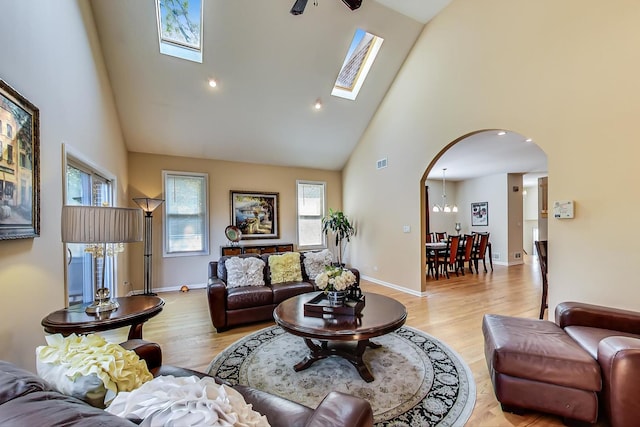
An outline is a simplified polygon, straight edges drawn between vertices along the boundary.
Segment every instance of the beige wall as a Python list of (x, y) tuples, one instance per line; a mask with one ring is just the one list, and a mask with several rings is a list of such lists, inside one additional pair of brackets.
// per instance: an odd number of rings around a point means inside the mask
[[(66, 143), (77, 153), (118, 177), (117, 198), (122, 201), (126, 185), (126, 153), (110, 89), (100, 51), (90, 10), (86, 1), (70, 1), (44, 2), (37, 0), (3, 1), (0, 16), (0, 38), (3, 42), (0, 77), (40, 109), (41, 127), (40, 159), (41, 163), (41, 234), (39, 238), (0, 242), (0, 359), (7, 360), (29, 369), (35, 369), (35, 346), (45, 344), (41, 321), (49, 312), (65, 307), (63, 245), (60, 240), (60, 215), (62, 203), (62, 144)], [(126, 273), (126, 262), (121, 261), (122, 271)]]
[[(279, 213), (280, 239), (265, 240), (251, 240), (246, 243), (268, 243), (283, 242), (296, 243), (296, 180), (322, 181), (327, 183), (327, 208), (341, 209), (342, 192), (340, 172), (298, 168), (277, 167), (245, 163), (134, 153), (130, 153), (129, 160), (130, 197), (152, 196), (164, 198), (162, 194), (162, 170), (208, 173), (209, 179), (210, 255), (206, 256), (172, 257), (162, 258), (162, 210), (164, 205), (153, 214), (153, 289), (172, 288), (185, 284), (190, 286), (206, 284), (208, 262), (220, 258), (220, 246), (228, 243), (224, 233), (225, 227), (230, 224), (230, 190), (273, 192), (279, 192)], [(137, 292), (143, 288), (143, 245), (138, 245), (129, 251), (131, 271), (130, 281)]]
[[(627, 183), (640, 182), (637, 118), (640, 93), (640, 57), (632, 40), (640, 39), (640, 2), (630, 0), (603, 2), (596, 0), (540, 0), (533, 2), (502, 0), (454, 0), (423, 32), (343, 172), (344, 209), (362, 225), (361, 233), (353, 243), (354, 262), (367, 275), (415, 291), (421, 289), (421, 241), (420, 180), (431, 161), (448, 143), (475, 130), (504, 128), (532, 138), (548, 155), (549, 177), (549, 200), (574, 199), (576, 216), (574, 220), (549, 220), (550, 268), (550, 312), (562, 300), (581, 300), (640, 310), (640, 292), (635, 279), (640, 250), (629, 237), (629, 227), (619, 227), (626, 214), (640, 210), (640, 198), (630, 195)], [(382, 173), (374, 168), (376, 158), (389, 158), (389, 166)], [(415, 232), (404, 234), (400, 227), (408, 223)], [(615, 206), (624, 203), (624, 212), (602, 206)], [(369, 267), (376, 262), (378, 271)]]

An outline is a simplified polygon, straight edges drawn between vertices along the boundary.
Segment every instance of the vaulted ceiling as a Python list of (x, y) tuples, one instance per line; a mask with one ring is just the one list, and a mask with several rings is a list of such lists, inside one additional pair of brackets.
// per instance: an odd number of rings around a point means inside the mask
[[(359, 140), (427, 22), (452, 0), (364, 0), (360, 8), (352, 12), (339, 0), (310, 0), (302, 15), (295, 16), (289, 13), (294, 0), (204, 0), (203, 35), (203, 63), (196, 63), (160, 54), (157, 29), (155, 0), (91, 0), (97, 30), (125, 141), (130, 151), (159, 154), (333, 170), (341, 170)], [(385, 39), (356, 101), (330, 96), (331, 91), (354, 33), (358, 27)], [(467, 148), (485, 151), (479, 142), (491, 143), (489, 134)], [(318, 111), (313, 106), (319, 98), (324, 107)], [(218, 87), (210, 88), (207, 81), (213, 77)]]

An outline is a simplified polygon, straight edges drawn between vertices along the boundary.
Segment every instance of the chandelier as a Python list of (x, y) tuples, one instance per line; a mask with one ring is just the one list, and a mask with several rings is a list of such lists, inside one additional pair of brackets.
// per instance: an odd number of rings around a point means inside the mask
[(454, 213), (458, 212), (458, 208), (457, 205), (450, 206), (447, 202), (446, 190), (445, 185), (446, 181), (445, 174), (447, 168), (443, 168), (443, 172), (442, 185), (443, 188), (442, 193), (442, 205), (434, 204), (433, 208), (433, 212), (442, 212), (449, 213), (453, 212)]

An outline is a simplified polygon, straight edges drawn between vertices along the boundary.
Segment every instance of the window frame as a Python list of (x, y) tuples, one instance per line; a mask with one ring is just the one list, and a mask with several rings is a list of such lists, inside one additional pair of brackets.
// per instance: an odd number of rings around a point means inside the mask
[[(208, 184), (209, 178), (208, 173), (162, 170), (162, 178), (164, 200), (163, 217), (163, 257), (169, 258), (173, 257), (194, 256), (206, 256), (210, 254), (209, 249), (209, 201)], [(167, 179), (176, 177), (188, 177), (202, 179), (202, 184), (201, 189), (203, 197), (203, 209), (201, 213), (203, 226), (202, 235), (203, 244), (201, 250), (168, 251), (169, 246), (170, 208), (172, 204), (167, 189)]]
[(327, 208), (327, 185), (325, 181), (296, 180), (296, 242), (298, 250), (306, 250), (323, 249), (327, 248), (327, 242), (326, 235), (321, 232), (321, 239), (322, 243), (318, 245), (300, 245), (300, 218), (314, 218), (317, 216), (301, 215), (299, 206), (301, 185), (317, 185), (322, 186), (322, 211), (319, 216), (320, 222), (326, 216)]

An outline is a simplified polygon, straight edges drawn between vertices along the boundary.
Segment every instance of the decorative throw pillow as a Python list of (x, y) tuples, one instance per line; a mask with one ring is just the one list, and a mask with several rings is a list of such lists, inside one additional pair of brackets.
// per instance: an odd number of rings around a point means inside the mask
[(115, 415), (137, 422), (141, 420), (143, 426), (217, 426), (270, 427), (266, 417), (253, 410), (251, 404), (247, 404), (242, 395), (233, 388), (216, 383), (214, 379), (210, 377), (199, 378), (195, 376), (184, 377), (160, 376), (146, 383), (141, 387), (131, 392), (120, 393), (106, 410)]
[(227, 288), (250, 286), (264, 286), (264, 272), (263, 272), (265, 264), (263, 260), (259, 258), (249, 257), (245, 258), (239, 257), (230, 257), (225, 262), (225, 266), (227, 270)]
[(332, 253), (327, 249), (317, 252), (305, 252), (303, 261), (307, 275), (309, 278), (313, 279), (319, 274), (325, 271), (325, 267), (331, 265), (332, 261)]
[(110, 404), (118, 392), (133, 390), (153, 378), (147, 367), (146, 362), (140, 358), (134, 351), (125, 349), (120, 345), (107, 342), (103, 337), (93, 334), (78, 336), (74, 334), (64, 338), (61, 334), (45, 336), (48, 346), (41, 346), (36, 349), (38, 375), (51, 384), (61, 393), (81, 399), (94, 406), (102, 408)]
[(300, 252), (288, 252), (280, 255), (271, 255), (268, 259), (271, 275), (271, 283), (273, 284), (296, 281), (302, 281), (302, 275), (300, 261)]

